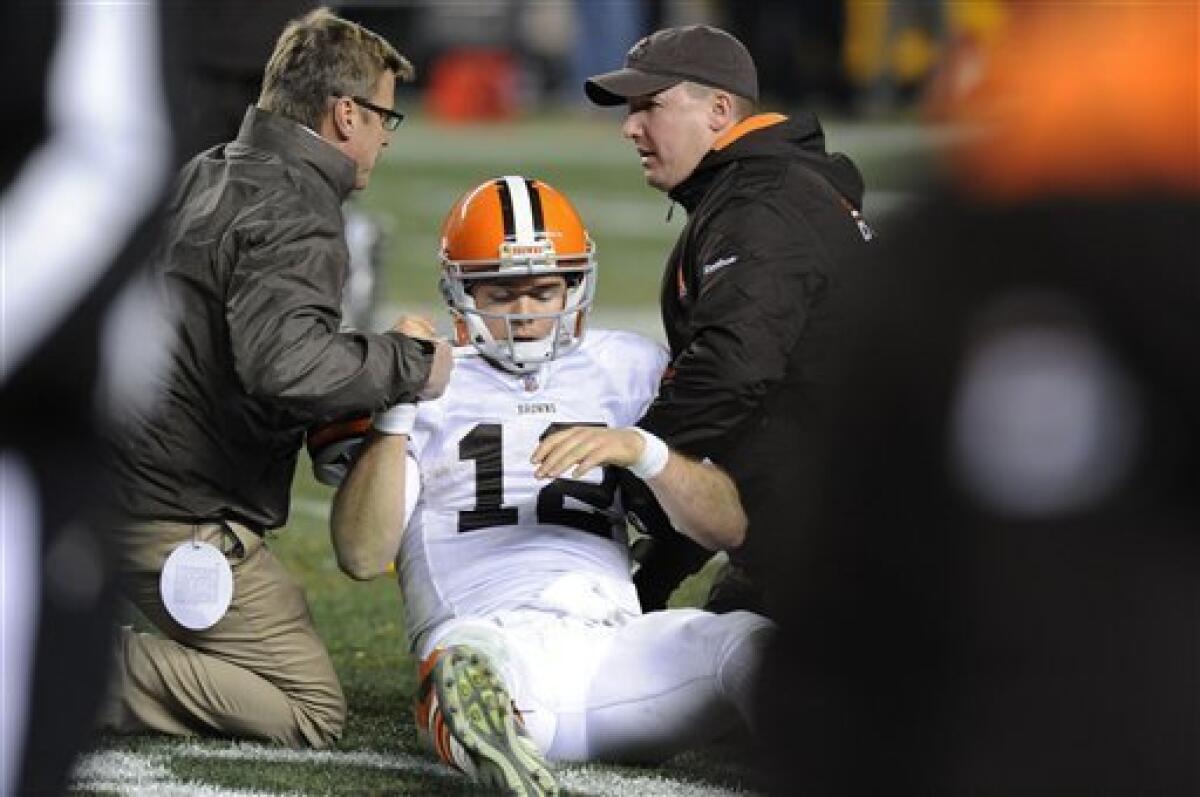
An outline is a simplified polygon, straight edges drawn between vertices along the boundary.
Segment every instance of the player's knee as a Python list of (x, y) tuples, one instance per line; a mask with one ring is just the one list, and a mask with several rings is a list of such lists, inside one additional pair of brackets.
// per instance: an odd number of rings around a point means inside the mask
[(757, 647), (763, 646), (774, 633), (777, 627), (773, 621), (759, 614), (744, 610), (737, 610), (722, 614), (714, 614), (705, 612), (692, 619), (688, 627), (698, 643), (708, 648), (714, 648), (720, 651), (722, 656), (727, 655), (731, 649), (748, 644)]
[(726, 628), (726, 635), (717, 664), (717, 681), (721, 691), (737, 710), (747, 728), (753, 730), (757, 729), (757, 719), (754, 707), (754, 689), (760, 676), (767, 649), (777, 630), (777, 626), (770, 620), (752, 612), (738, 611), (721, 616), (721, 622)]
[(741, 634), (748, 638), (753, 638), (761, 643), (777, 631), (777, 625), (767, 617), (750, 611), (738, 610), (727, 615), (739, 630)]
[(757, 664), (764, 654), (766, 647), (777, 631), (777, 626), (773, 621), (758, 614), (747, 611), (735, 611), (721, 616), (721, 621), (726, 627), (725, 659), (737, 652)]

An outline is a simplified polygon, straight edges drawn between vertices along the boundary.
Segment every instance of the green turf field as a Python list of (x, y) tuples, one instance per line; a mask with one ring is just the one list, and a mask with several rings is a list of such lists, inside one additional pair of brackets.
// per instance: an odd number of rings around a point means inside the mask
[[(306, 586), (317, 625), (327, 642), (348, 697), (350, 712), (345, 735), (335, 751), (312, 753), (209, 740), (174, 740), (155, 737), (101, 738), (76, 772), (76, 794), (445, 794), (470, 792), (464, 780), (417, 749), (410, 708), (415, 672), (405, 648), (398, 589), (389, 578), (362, 585), (339, 573), (328, 542), (327, 513), (331, 490), (314, 483), (303, 459), (295, 481), (291, 523), (269, 543)], [(668, 201), (642, 183), (633, 149), (618, 136), (619, 115), (545, 118), (516, 125), (445, 129), (416, 120), (401, 127), (361, 202), (385, 223), (390, 238), (383, 296), (388, 304), (437, 310), (437, 232), (446, 210), (464, 190), (493, 175), (517, 173), (546, 179), (573, 199), (597, 242), (601, 267), (597, 304), (600, 317), (637, 319), (643, 328), (654, 327), (660, 266), (684, 219), (681, 209), (667, 222)], [(565, 767), (556, 771), (567, 793), (629, 795), (710, 795), (738, 793), (761, 786), (751, 755), (734, 741), (678, 758), (661, 768)], [(927, 139), (909, 125), (862, 127), (827, 124), (830, 148), (846, 151), (861, 164), (869, 185), (867, 211), (884, 215), (899, 203), (927, 162)], [(707, 571), (676, 594), (676, 604), (695, 603), (706, 589)]]

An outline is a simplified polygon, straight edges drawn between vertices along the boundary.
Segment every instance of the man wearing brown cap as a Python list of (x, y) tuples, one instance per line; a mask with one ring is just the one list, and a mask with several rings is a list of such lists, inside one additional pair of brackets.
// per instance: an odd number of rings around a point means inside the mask
[[(658, 396), (639, 425), (687, 455), (708, 459), (729, 470), (738, 484), (750, 523), (746, 546), (733, 553), (734, 568), (710, 598), (709, 608), (767, 610), (773, 540), (802, 526), (810, 480), (804, 477), (797, 455), (820, 430), (821, 387), (829, 380), (822, 354), (833, 332), (840, 283), (846, 278), (844, 260), (874, 235), (860, 216), (864, 184), (856, 166), (842, 154), (826, 154), (820, 122), (810, 112), (789, 117), (756, 111), (758, 84), (754, 61), (740, 41), (718, 28), (700, 25), (660, 30), (633, 45), (623, 68), (587, 79), (585, 93), (599, 106), (629, 106), (622, 132), (636, 147), (646, 181), (684, 207), (689, 217), (666, 264), (660, 301), (672, 359)], [(637, 574), (644, 609), (661, 607), (680, 579), (702, 562), (706, 554), (680, 535), (662, 535)]]

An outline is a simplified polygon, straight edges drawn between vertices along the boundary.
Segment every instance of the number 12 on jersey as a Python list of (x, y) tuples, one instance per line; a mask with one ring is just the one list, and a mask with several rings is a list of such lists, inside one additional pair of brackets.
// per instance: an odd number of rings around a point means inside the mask
[[(503, 425), (496, 423), (480, 423), (464, 436), (459, 444), (459, 459), (475, 461), (476, 500), (474, 509), (459, 511), (458, 532), (467, 532), (503, 525), (514, 525), (518, 522), (516, 506), (504, 506), (503, 439)], [(612, 527), (612, 517), (609, 512), (614, 503), (617, 484), (617, 473), (611, 468), (605, 468), (601, 483), (560, 478), (553, 480), (538, 492), (536, 510), (537, 523), (566, 526), (602, 536), (608, 536)], [(560, 430), (577, 426), (605, 426), (601, 423), (556, 423), (550, 424), (539, 437), (539, 441)], [(571, 497), (595, 509), (575, 509), (566, 507), (566, 497)]]

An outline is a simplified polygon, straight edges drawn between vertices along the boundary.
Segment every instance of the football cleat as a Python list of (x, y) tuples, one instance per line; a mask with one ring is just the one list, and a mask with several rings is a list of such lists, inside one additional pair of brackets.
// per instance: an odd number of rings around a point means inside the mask
[(510, 794), (537, 797), (558, 794), (557, 785), (541, 753), (529, 735), (500, 678), (484, 654), (470, 646), (460, 645), (437, 650), (420, 667), (421, 680), (416, 711), (417, 728), (422, 741), (444, 762), (462, 771), (478, 783)]

